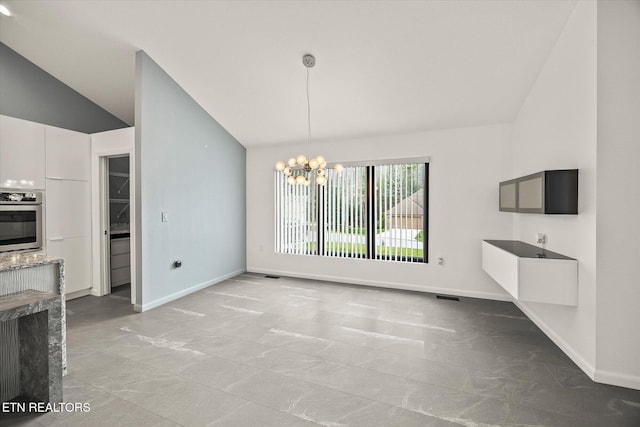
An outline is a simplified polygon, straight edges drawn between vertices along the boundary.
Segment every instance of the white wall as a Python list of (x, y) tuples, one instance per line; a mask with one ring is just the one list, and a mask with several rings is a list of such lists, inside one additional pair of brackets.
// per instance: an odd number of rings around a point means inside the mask
[(92, 198), (91, 202), (92, 230), (92, 258), (93, 262), (92, 281), (93, 285), (92, 294), (98, 296), (103, 295), (104, 286), (101, 271), (101, 241), (104, 231), (100, 222), (100, 175), (99, 160), (100, 156), (109, 156), (123, 154), (128, 154), (131, 173), (130, 184), (130, 214), (131, 222), (130, 226), (131, 258), (131, 272), (132, 304), (136, 304), (135, 246), (136, 247), (134, 219), (136, 215), (135, 196), (135, 178), (132, 167), (135, 163), (135, 155), (134, 151), (135, 141), (135, 129), (132, 127), (97, 133), (91, 135), (91, 192)]
[[(247, 269), (254, 272), (271, 273), (344, 282), (508, 300), (507, 294), (481, 270), (481, 240), (486, 238), (497, 239), (510, 239), (512, 232), (512, 214), (498, 212), (498, 182), (512, 177), (510, 137), (512, 129), (510, 125), (494, 125), (326, 143), (307, 143), (247, 149)], [(322, 154), (331, 162), (340, 162), (430, 156), (429, 225), (429, 264), (412, 264), (372, 260), (338, 259), (314, 256), (274, 254), (274, 206), (273, 165), (278, 160), (286, 159), (300, 152), (309, 156)], [(445, 263), (441, 266), (434, 261), (443, 256)]]
[(596, 380), (640, 389), (640, 247), (640, 28), (640, 1), (599, 1), (598, 6), (598, 138), (597, 235), (597, 365)]
[(536, 233), (546, 233), (548, 241), (546, 248), (579, 259), (579, 300), (577, 308), (549, 304), (519, 303), (520, 307), (586, 372), (593, 376), (595, 364), (596, 280), (596, 23), (596, 2), (578, 2), (575, 8), (515, 120), (513, 136), (514, 164), (514, 177), (545, 170), (579, 168), (579, 212), (577, 216), (514, 214), (514, 239), (534, 243)]

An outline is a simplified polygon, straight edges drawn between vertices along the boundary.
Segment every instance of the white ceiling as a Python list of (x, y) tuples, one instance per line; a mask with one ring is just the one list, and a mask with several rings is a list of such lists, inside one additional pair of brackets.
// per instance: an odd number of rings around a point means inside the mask
[(309, 51), (317, 57), (317, 66), (310, 71), (313, 140), (326, 140), (508, 122), (512, 121), (576, 4), (573, 0), (465, 1), (116, 1), (108, 0), (0, 1), (13, 11), (13, 18), (0, 17), (0, 40), (45, 70), (129, 124), (134, 122), (134, 55), (141, 48), (165, 69), (192, 97), (246, 147), (305, 140), (307, 129), (304, 67), (300, 58)]

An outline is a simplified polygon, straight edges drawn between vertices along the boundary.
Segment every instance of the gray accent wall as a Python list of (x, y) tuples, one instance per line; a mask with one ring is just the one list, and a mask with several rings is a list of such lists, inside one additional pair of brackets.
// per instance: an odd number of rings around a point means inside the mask
[(93, 133), (127, 127), (127, 124), (54, 77), (2, 43), (0, 43), (0, 114), (30, 121), (86, 133)]
[[(157, 64), (143, 50), (136, 53), (136, 100), (135, 110), (136, 132), (135, 152), (136, 162), (136, 198), (139, 214), (136, 220), (136, 235), (138, 246), (138, 309), (144, 311), (223, 280), (246, 270), (245, 207), (246, 153), (244, 147), (204, 110)], [(175, 260), (182, 260), (182, 268), (172, 267)], [(168, 221), (162, 223), (162, 211), (167, 213)]]

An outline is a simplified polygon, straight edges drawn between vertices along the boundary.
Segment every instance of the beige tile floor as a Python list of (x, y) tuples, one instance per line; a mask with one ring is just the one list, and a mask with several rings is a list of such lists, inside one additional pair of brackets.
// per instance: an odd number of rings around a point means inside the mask
[(297, 426), (314, 425), (337, 426), (640, 426), (640, 392), (591, 382), (546, 336), (511, 303), (465, 298), (455, 301), (436, 299), (434, 295), (289, 278), (269, 279), (257, 274), (244, 274), (142, 314), (132, 313), (125, 288), (105, 298), (87, 297), (68, 302), (68, 374), (63, 381), (66, 402), (90, 402), (90, 413), (56, 414), (0, 419), (0, 425), (105, 426)]

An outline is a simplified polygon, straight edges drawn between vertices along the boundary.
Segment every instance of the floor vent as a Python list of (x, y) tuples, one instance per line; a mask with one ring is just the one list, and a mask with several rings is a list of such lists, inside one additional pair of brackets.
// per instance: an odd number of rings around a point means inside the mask
[(268, 275), (263, 276), (266, 278), (273, 279), (279, 279), (280, 277), (281, 276)]
[(441, 295), (436, 295), (437, 300), (438, 299), (456, 301), (460, 301), (458, 297), (453, 296)]

